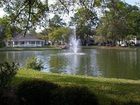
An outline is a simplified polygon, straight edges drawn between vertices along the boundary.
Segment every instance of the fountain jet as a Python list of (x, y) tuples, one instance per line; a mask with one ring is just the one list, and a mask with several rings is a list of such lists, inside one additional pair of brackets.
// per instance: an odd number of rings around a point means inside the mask
[(80, 49), (79, 42), (80, 40), (76, 38), (76, 28), (74, 28), (73, 31), (73, 35), (70, 39), (70, 50), (74, 53), (78, 53), (78, 52)]

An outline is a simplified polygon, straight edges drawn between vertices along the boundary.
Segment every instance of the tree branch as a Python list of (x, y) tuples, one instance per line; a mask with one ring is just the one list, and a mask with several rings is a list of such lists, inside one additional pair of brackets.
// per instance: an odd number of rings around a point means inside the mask
[(65, 1), (59, 0), (58, 0), (65, 8), (69, 15), (69, 8), (68, 10), (67, 5), (63, 2)]

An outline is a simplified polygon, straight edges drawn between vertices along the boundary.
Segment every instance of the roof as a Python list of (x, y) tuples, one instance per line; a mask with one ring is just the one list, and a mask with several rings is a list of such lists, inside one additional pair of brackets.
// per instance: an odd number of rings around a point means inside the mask
[(45, 41), (40, 39), (36, 36), (34, 35), (26, 34), (28, 35), (23, 36), (25, 35), (18, 35), (12, 38), (13, 41)]

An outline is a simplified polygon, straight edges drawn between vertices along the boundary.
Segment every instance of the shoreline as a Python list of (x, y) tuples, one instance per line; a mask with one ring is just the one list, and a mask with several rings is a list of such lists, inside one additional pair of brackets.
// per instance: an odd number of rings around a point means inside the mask
[[(65, 50), (59, 47), (3, 47), (5, 48), (0, 48), (0, 51), (37, 51), (52, 50)], [(81, 46), (82, 49), (103, 49), (110, 50), (108, 49), (115, 50), (134, 50), (134, 51), (138, 49), (140, 47), (123, 47), (117, 46), (113, 47), (105, 46)]]
[(60, 50), (60, 48), (54, 48), (52, 47), (53, 48), (40, 47), (25, 47), (27, 48), (22, 47), (21, 49), (21, 47), (17, 48), (19, 47), (13, 48), (8, 48), (4, 47), (6, 48), (0, 48), (0, 51), (38, 51), (51, 50)]
[(112, 50), (136, 50), (140, 48), (140, 47), (124, 47), (116, 46), (110, 47), (112, 46), (83, 46), (80, 48), (87, 49), (99, 49)]

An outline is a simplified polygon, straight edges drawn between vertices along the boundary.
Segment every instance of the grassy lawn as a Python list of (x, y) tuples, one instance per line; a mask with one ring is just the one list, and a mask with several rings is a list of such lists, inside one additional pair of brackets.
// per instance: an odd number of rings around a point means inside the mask
[(23, 81), (27, 80), (36, 79), (40, 79), (50, 81), (54, 83), (56, 83), (63, 86), (72, 85), (76, 85), (85, 86), (87, 87), (96, 94), (99, 100), (100, 105), (140, 105), (140, 80), (136, 80), (118, 79), (109, 78), (95, 77), (94, 77), (76, 76), (60, 74), (56, 74), (40, 72), (32, 70), (20, 70), (14, 79), (12, 83), (13, 85), (17, 85)]

